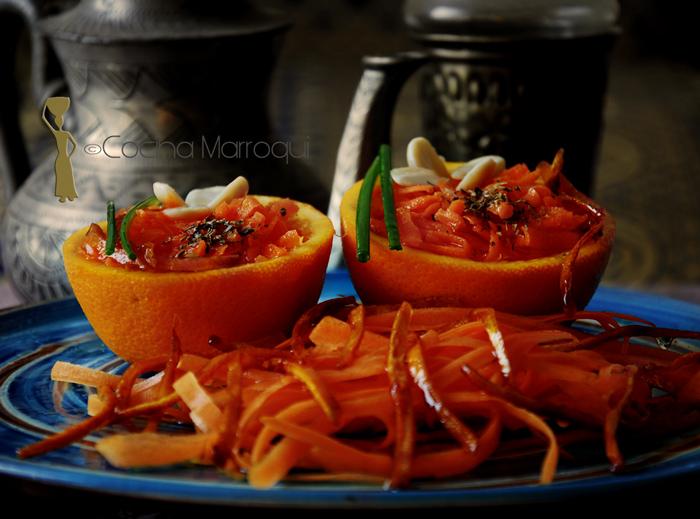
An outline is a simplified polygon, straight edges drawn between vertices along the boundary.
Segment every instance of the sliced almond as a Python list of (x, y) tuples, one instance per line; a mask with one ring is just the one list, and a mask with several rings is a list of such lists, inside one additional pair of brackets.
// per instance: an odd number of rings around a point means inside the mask
[(496, 155), (486, 155), (479, 157), (475, 158), (463, 164), (452, 171), (450, 175), (453, 179), (462, 179), (468, 173), (476, 166), (486, 159), (491, 159), (501, 168), (501, 172), (505, 167), (505, 160), (503, 157)]
[(457, 179), (462, 179), (458, 185), (456, 189), (466, 191), (486, 184), (505, 169), (505, 161), (502, 157), (493, 155), (481, 157), (471, 160), (453, 171), (451, 177)]
[(190, 207), (185, 206), (181, 207), (177, 207), (167, 208), (163, 210), (163, 214), (172, 218), (204, 218), (212, 213), (212, 209), (206, 206), (202, 207)]
[(186, 205), (185, 201), (181, 197), (173, 187), (166, 183), (158, 182), (153, 182), (153, 193), (163, 206), (168, 207), (181, 207)]
[(429, 141), (423, 137), (416, 137), (410, 141), (407, 147), (407, 158), (408, 166), (413, 167), (426, 168), (434, 171), (438, 175), (442, 177), (449, 177), (449, 173), (445, 164)]
[(391, 177), (394, 182), (402, 186), (408, 186), (428, 184), (434, 185), (444, 177), (441, 177), (431, 169), (419, 167), (409, 166), (409, 167), (397, 168), (391, 169)]
[(185, 202), (188, 206), (195, 207), (205, 207), (222, 192), (227, 186), (210, 186), (212, 187), (193, 189), (186, 195)]
[(244, 197), (248, 194), (249, 186), (247, 179), (243, 176), (239, 176), (226, 186), (222, 192), (208, 203), (208, 207), (213, 209), (223, 202), (228, 202), (236, 198)]

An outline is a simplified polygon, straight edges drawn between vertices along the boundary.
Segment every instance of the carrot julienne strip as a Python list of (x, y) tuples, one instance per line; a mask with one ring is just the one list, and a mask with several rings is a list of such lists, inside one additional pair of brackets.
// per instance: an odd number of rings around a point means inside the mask
[(395, 488), (408, 485), (410, 478), (411, 464), (415, 443), (415, 420), (411, 395), (410, 380), (406, 359), (409, 346), (409, 325), (413, 311), (409, 303), (403, 303), (397, 312), (391, 332), (387, 360), (387, 373), (389, 377), (391, 394), (395, 409), (396, 435), (393, 466), (391, 473), (390, 486)]
[(290, 363), (286, 365), (287, 372), (306, 386), (329, 420), (333, 423), (337, 423), (339, 419), (340, 408), (337, 402), (325, 384), (316, 371), (311, 368), (296, 364)]
[(568, 347), (560, 348), (564, 351), (569, 351), (587, 349), (591, 349), (609, 341), (620, 338), (629, 337), (677, 338), (695, 339), (700, 341), (700, 332), (671, 329), (653, 326), (627, 325), (605, 331), (580, 341), (578, 344)]
[(420, 338), (417, 343), (408, 351), (408, 362), (411, 375), (415, 383), (423, 392), (425, 400), (429, 405), (439, 416), (440, 420), (454, 438), (466, 449), (474, 453), (478, 446), (478, 440), (474, 432), (455, 416), (446, 405), (442, 398), (434, 387), (430, 379), (422, 351), (422, 343)]
[[(622, 393), (612, 407), (605, 417), (604, 427), (605, 449), (613, 471), (619, 471), (624, 464), (624, 460), (619, 448), (616, 438), (616, 432), (623, 409), (629, 398), (633, 389), (634, 381), (634, 375), (636, 372), (636, 367), (630, 367), (624, 368), (629, 374), (627, 377), (627, 382)], [(615, 367), (614, 364), (611, 369)]]
[(474, 314), (484, 325), (500, 365), (503, 376), (507, 378), (510, 374), (511, 370), (511, 366), (506, 351), (503, 335), (499, 329), (495, 313), (493, 309), (476, 309)]
[(190, 410), (190, 416), (194, 424), (205, 433), (210, 432), (214, 432), (218, 430), (223, 420), (223, 414), (206, 390), (200, 383), (192, 372), (188, 372), (177, 380), (173, 385), (175, 391), (187, 406)]
[(40, 455), (70, 445), (70, 444), (83, 438), (89, 434), (111, 422), (114, 417), (115, 412), (116, 398), (111, 388), (105, 388), (102, 392), (107, 400), (107, 403), (102, 411), (98, 414), (74, 425), (61, 432), (48, 437), (36, 443), (26, 446), (18, 451), (18, 456), (24, 459)]
[(557, 439), (550, 427), (540, 417), (529, 411), (518, 407), (503, 401), (501, 405), (505, 408), (507, 413), (519, 419), (530, 428), (543, 434), (549, 442), (549, 446), (544, 460), (542, 466), (540, 479), (541, 483), (552, 483), (557, 465), (559, 452)]
[(176, 391), (158, 399), (139, 404), (123, 409), (117, 409), (116, 413), (119, 418), (124, 419), (135, 417), (135, 416), (146, 415), (153, 413), (162, 411), (170, 406), (174, 405), (180, 401), (180, 397)]
[(217, 441), (214, 447), (214, 454), (217, 465), (225, 467), (228, 471), (239, 470), (235, 457), (231, 453), (236, 443), (241, 410), (242, 376), (242, 369), (240, 358), (230, 364), (227, 375), (227, 384), (228, 398), (223, 413), (223, 425)]
[(128, 405), (129, 400), (136, 378), (148, 372), (153, 371), (160, 367), (163, 367), (168, 361), (169, 357), (164, 355), (155, 358), (138, 361), (131, 365), (122, 376), (119, 383), (116, 388), (115, 392), (118, 407), (122, 408)]
[(282, 419), (272, 417), (262, 418), (264, 424), (276, 432), (294, 440), (320, 450), (324, 457), (329, 457), (329, 462), (337, 466), (342, 464), (346, 470), (386, 477), (391, 472), (391, 459), (386, 455), (367, 453), (361, 451), (308, 427), (303, 427)]
[(108, 386), (115, 389), (121, 379), (120, 376), (104, 372), (99, 370), (77, 365), (62, 361), (57, 361), (52, 368), (51, 373), (51, 380), (56, 381), (72, 383), (84, 385), (89, 387)]
[(355, 306), (356, 302), (354, 297), (351, 296), (347, 297), (341, 297), (327, 300), (315, 305), (302, 314), (295, 324), (292, 331), (291, 344), (292, 350), (299, 356), (302, 354), (306, 346), (308, 337), (315, 322), (328, 313), (333, 312), (350, 305)]
[(632, 321), (654, 327), (654, 323), (648, 320), (624, 313), (608, 311), (603, 312), (589, 311), (578, 311), (571, 315), (566, 313), (556, 314), (551, 316), (547, 316), (544, 321), (554, 323), (560, 323), (568, 321), (584, 319), (592, 319), (597, 321), (606, 328), (605, 323), (609, 324), (608, 328), (614, 328), (620, 326), (616, 319)]
[(472, 382), (480, 389), (488, 393), (498, 397), (515, 405), (521, 407), (531, 410), (537, 410), (541, 408), (537, 401), (526, 396), (509, 386), (502, 386), (494, 384), (479, 374), (478, 370), (472, 368), (465, 364), (462, 368), (462, 372), (469, 377)]
[[(313, 421), (324, 415), (316, 401), (312, 399), (308, 399), (294, 402), (274, 415), (279, 418), (299, 423)], [(262, 461), (274, 446), (273, 444), (277, 434), (265, 425), (261, 416), (260, 421), (263, 426), (255, 437), (250, 448), (250, 458), (253, 467)], [(325, 422), (329, 423), (326, 418)]]
[(189, 371), (193, 371), (199, 373), (207, 364), (209, 360), (204, 357), (192, 354), (187, 353), (183, 353), (181, 356), (177, 366), (179, 370), (184, 372)]
[(205, 384), (209, 382), (216, 377), (219, 371), (226, 366), (240, 354), (236, 351), (220, 354), (210, 359), (196, 374), (197, 379), (202, 383)]
[(192, 461), (199, 461), (207, 457), (212, 445), (216, 439), (216, 434), (193, 434), (182, 435), (162, 434), (150, 432), (127, 434), (117, 434), (101, 439), (96, 443), (95, 448), (111, 465), (121, 468), (154, 467)]
[(571, 294), (573, 283), (573, 276), (575, 263), (583, 246), (595, 236), (603, 230), (604, 226), (604, 221), (599, 221), (588, 229), (575, 244), (567, 254), (562, 265), (560, 280), (560, 293), (561, 291), (564, 307), (566, 312), (572, 314), (576, 311), (575, 304)]
[[(173, 327), (172, 336), (172, 350), (169, 358), (162, 373), (163, 375), (158, 388), (158, 396), (162, 397), (173, 391), (173, 383), (175, 378), (177, 366), (179, 365), (180, 358), (182, 354), (181, 342)], [(155, 432), (158, 428), (158, 416), (151, 416), (145, 429), (146, 432)]]
[(309, 445), (287, 438), (281, 441), (272, 447), (261, 462), (251, 466), (248, 471), (248, 480), (252, 487), (263, 489), (271, 487), (281, 480), (288, 472), (310, 448)]
[(350, 312), (348, 319), (352, 329), (351, 334), (345, 345), (344, 352), (342, 357), (338, 364), (339, 368), (349, 365), (354, 359), (358, 348), (364, 336), (365, 326), (365, 313), (363, 305), (359, 305)]
[(269, 386), (263, 391), (253, 400), (246, 406), (240, 418), (239, 427), (241, 431), (245, 431), (245, 429), (253, 420), (259, 416), (261, 408), (270, 397), (287, 386), (292, 383), (295, 379), (291, 377), (288, 377), (281, 379), (276, 383)]
[(462, 474), (476, 467), (487, 459), (498, 447), (502, 426), (502, 419), (499, 412), (492, 410), (488, 413), (490, 419), (480, 436), (476, 452), (471, 452), (463, 448), (459, 448), (421, 454), (416, 456), (412, 465), (412, 477), (417, 478), (444, 478)]

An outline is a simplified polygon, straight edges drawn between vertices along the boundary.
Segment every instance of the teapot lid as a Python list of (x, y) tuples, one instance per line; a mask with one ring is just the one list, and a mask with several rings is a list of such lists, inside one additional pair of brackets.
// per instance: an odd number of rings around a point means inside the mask
[(616, 34), (619, 30), (617, 24), (620, 9), (616, 0), (407, 0), (404, 9), (404, 21), (414, 37), (425, 42), (446, 43), (493, 42), (511, 40), (546, 39), (552, 38), (565, 39), (610, 34)]
[(82, 0), (78, 5), (58, 15), (46, 18), (41, 21), (42, 30), (51, 38), (88, 43), (107, 43), (119, 41), (139, 41), (189, 39), (242, 36), (286, 30), (292, 24), (288, 18), (276, 10), (258, 8), (246, 0), (227, 1), (203, 0)]

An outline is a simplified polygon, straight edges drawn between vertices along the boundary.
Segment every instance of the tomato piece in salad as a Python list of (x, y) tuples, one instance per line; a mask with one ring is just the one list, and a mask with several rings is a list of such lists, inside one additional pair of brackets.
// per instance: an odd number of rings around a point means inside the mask
[[(259, 262), (284, 256), (304, 242), (305, 236), (295, 218), (299, 208), (293, 200), (279, 199), (266, 204), (254, 196), (244, 196), (219, 204), (208, 216), (169, 216), (162, 207), (151, 207), (137, 210), (128, 228), (127, 238), (136, 255), (136, 260), (129, 259), (118, 236), (114, 253), (110, 255), (105, 254), (105, 231), (96, 224), (91, 224), (81, 250), (88, 259), (102, 262), (107, 265), (131, 270), (193, 272)], [(120, 229), (127, 210), (120, 210), (116, 215), (116, 228)]]
[[(517, 164), (494, 177), (487, 185), (467, 190), (458, 189), (459, 180), (446, 178), (433, 185), (417, 185), (403, 186), (393, 183), (397, 219), (402, 245), (443, 255), (479, 261), (502, 261), (525, 260), (550, 256), (569, 251), (591, 227), (600, 222), (601, 214), (587, 204), (558, 191), (550, 176), (550, 167), (539, 166), (531, 172), (525, 164)], [(387, 237), (380, 190), (377, 186), (373, 193), (370, 223), (372, 232)]]

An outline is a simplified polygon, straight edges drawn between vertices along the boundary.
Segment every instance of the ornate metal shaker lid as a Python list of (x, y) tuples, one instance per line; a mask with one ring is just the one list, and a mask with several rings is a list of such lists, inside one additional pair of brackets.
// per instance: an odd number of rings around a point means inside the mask
[(450, 43), (454, 44), (541, 39), (565, 39), (618, 33), (619, 6), (616, 0), (407, 0), (404, 9), (404, 21), (415, 38), (429, 44)]
[(246, 0), (225, 1), (211, 0), (82, 0), (77, 6), (58, 15), (44, 19), (41, 24), (44, 32), (52, 38), (87, 43), (106, 43), (130, 41), (174, 40), (244, 36), (277, 32), (287, 29), (291, 23), (289, 19), (279, 12), (269, 9), (260, 9)]

